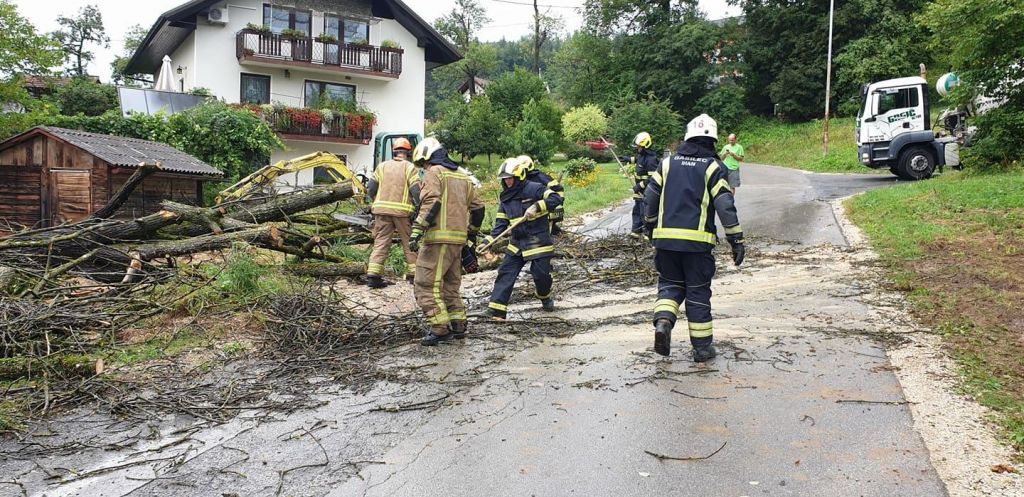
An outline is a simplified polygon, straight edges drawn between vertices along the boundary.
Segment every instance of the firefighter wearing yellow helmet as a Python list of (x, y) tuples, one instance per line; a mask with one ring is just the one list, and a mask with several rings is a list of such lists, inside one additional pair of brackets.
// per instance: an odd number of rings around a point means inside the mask
[(508, 229), (512, 230), (504, 258), (499, 268), (488, 308), (489, 315), (496, 319), (505, 319), (516, 279), (528, 262), (535, 286), (535, 295), (541, 302), (544, 311), (554, 311), (554, 304), (551, 293), (553, 281), (551, 274), (551, 261), (554, 251), (548, 215), (562, 203), (562, 196), (544, 184), (528, 180), (527, 165), (519, 158), (511, 158), (504, 161), (499, 170), (498, 176), (503, 188), (493, 230), (485, 239), (485, 243), (489, 243)]
[(420, 341), (422, 345), (431, 346), (456, 338), (464, 338), (467, 330), (466, 308), (461, 295), (462, 266), (460, 262), (462, 250), (470, 238), (476, 235), (484, 218), (484, 206), (470, 177), (459, 171), (459, 167), (450, 159), (444, 147), (435, 138), (426, 138), (413, 150), (413, 162), (425, 170), (422, 183), (420, 208), (412, 231), (411, 248), (418, 252), (414, 284), (414, 296), (426, 316), (431, 328), (430, 333)]
[(715, 219), (716, 212), (732, 248), (733, 263), (738, 266), (743, 262), (745, 253), (742, 231), (727, 178), (726, 167), (716, 155), (717, 123), (709, 116), (703, 113), (688, 123), (684, 141), (671, 156), (663, 160), (650, 177), (650, 183), (645, 192), (645, 231), (656, 249), (655, 264), (659, 274), (658, 297), (654, 310), (655, 350), (658, 354), (669, 356), (672, 330), (684, 301), (694, 362), (706, 362), (715, 356), (711, 307), (711, 282), (716, 270), (713, 249), (717, 241)]
[(634, 183), (633, 192), (634, 204), (632, 215), (631, 235), (637, 237), (642, 235), (644, 224), (644, 192), (646, 188), (650, 173), (656, 169), (659, 163), (658, 153), (653, 148), (653, 140), (650, 134), (646, 132), (640, 132), (634, 137), (633, 144), (636, 149), (636, 156), (619, 158), (624, 162), (631, 163), (634, 167), (633, 178)]
[[(367, 184), (368, 195), (372, 200), (371, 211), (374, 217), (372, 228), (372, 234), (374, 241), (367, 268), (367, 285), (371, 288), (381, 288), (385, 286), (383, 276), (384, 264), (390, 252), (393, 234), (398, 233), (409, 268), (416, 268), (416, 253), (410, 249), (410, 240), (412, 227), (410, 218), (413, 214), (419, 201), (420, 193), (418, 174), (414, 165), (407, 159), (413, 148), (408, 139), (403, 137), (394, 140), (392, 147), (394, 159), (379, 164)], [(408, 274), (407, 278), (411, 283), (413, 274)]]
[[(540, 169), (535, 161), (527, 155), (521, 155), (516, 158), (526, 167), (526, 180), (535, 182), (545, 186), (555, 192), (564, 199), (564, 186), (560, 184), (559, 180), (552, 177)], [(564, 205), (560, 205), (550, 213), (549, 217), (552, 235), (558, 235), (561, 231), (560, 227), (558, 223), (564, 221)]]

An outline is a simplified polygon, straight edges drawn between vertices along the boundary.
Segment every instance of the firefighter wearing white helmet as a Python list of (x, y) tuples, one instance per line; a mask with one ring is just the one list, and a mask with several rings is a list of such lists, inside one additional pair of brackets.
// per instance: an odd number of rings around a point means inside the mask
[(672, 330), (684, 301), (694, 362), (706, 362), (715, 356), (711, 307), (711, 282), (716, 269), (712, 251), (717, 241), (715, 219), (717, 213), (732, 249), (733, 262), (738, 267), (744, 260), (743, 232), (738, 219), (733, 195), (726, 178), (726, 166), (716, 157), (717, 124), (710, 116), (703, 114), (688, 123), (684, 141), (671, 156), (665, 159), (651, 175), (651, 179), (645, 193), (645, 231), (656, 249), (655, 264), (659, 274), (658, 297), (654, 310), (655, 350), (658, 354), (669, 356)]
[(516, 279), (528, 262), (535, 286), (535, 296), (541, 301), (542, 309), (546, 311), (555, 310), (552, 295), (551, 259), (554, 253), (553, 241), (551, 236), (548, 215), (562, 203), (562, 197), (550, 187), (527, 179), (527, 165), (519, 158), (510, 158), (503, 162), (498, 175), (503, 187), (494, 226), (490, 236), (485, 237), (485, 243), (489, 243), (514, 225), (501, 263), (488, 306), (489, 315), (495, 319), (505, 319)]
[(619, 158), (624, 162), (631, 163), (634, 169), (633, 178), (634, 183), (633, 192), (634, 204), (632, 216), (631, 236), (640, 237), (643, 232), (644, 222), (644, 191), (649, 180), (649, 176), (657, 167), (659, 163), (658, 153), (652, 149), (653, 140), (650, 134), (642, 131), (635, 136), (633, 143), (637, 151), (635, 156)]
[(464, 246), (476, 235), (484, 218), (484, 205), (469, 176), (460, 172), (458, 165), (452, 161), (444, 147), (435, 138), (426, 138), (413, 150), (413, 163), (425, 169), (421, 187), (420, 208), (415, 220), (410, 243), (411, 249), (418, 252), (414, 282), (414, 296), (427, 318), (431, 331), (420, 344), (430, 346), (456, 338), (463, 338), (467, 330), (466, 308), (460, 292), (462, 273), (461, 257)]

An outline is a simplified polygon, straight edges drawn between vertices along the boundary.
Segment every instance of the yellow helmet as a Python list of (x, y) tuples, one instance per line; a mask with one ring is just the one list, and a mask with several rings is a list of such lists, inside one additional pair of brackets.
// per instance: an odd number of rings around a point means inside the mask
[(412, 155), (412, 162), (419, 165), (428, 159), (438, 150), (442, 148), (441, 143), (436, 139), (432, 137), (428, 137), (421, 141), (415, 148)]
[(536, 165), (534, 161), (530, 156), (526, 155), (521, 155), (515, 158), (519, 160), (521, 165), (525, 168), (526, 172), (532, 171), (532, 170), (536, 169)]
[(512, 177), (521, 181), (525, 179), (527, 171), (519, 157), (511, 158), (505, 159), (499, 167), (498, 178), (501, 179)]
[(641, 148), (650, 148), (653, 142), (652, 138), (650, 134), (646, 132), (639, 132), (635, 137), (633, 141), (634, 145)]

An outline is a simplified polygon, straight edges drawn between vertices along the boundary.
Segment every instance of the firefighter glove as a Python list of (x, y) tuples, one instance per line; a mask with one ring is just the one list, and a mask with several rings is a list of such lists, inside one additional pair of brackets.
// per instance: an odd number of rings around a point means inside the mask
[(634, 185), (633, 189), (633, 193), (638, 194), (639, 194), (643, 193), (644, 189), (644, 188), (641, 182), (636, 182)]
[(480, 248), (486, 246), (490, 249), (490, 247), (495, 238), (489, 235), (485, 235), (480, 241), (478, 245), (474, 247), (474, 251), (481, 254)]
[(413, 229), (410, 238), (410, 250), (414, 252), (418, 252), (420, 247), (420, 243), (422, 239), (424, 232), (423, 228), (417, 224)]
[(538, 202), (530, 206), (525, 213), (525, 217), (529, 220), (533, 220), (543, 215), (542, 214), (541, 201)]
[(734, 234), (732, 235), (727, 235), (727, 239), (732, 248), (732, 254), (734, 263), (737, 267), (741, 265), (745, 257), (745, 248), (742, 234)]

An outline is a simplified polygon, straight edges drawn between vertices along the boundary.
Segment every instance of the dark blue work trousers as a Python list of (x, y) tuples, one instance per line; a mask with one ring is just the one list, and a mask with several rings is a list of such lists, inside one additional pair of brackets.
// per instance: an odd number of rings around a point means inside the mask
[(659, 274), (658, 287), (658, 300), (655, 307), (654, 320), (666, 319), (675, 324), (680, 308), (685, 304), (685, 313), (692, 345), (699, 346), (712, 342), (713, 334), (711, 303), (711, 282), (716, 272), (715, 257), (709, 252), (683, 252), (659, 249), (655, 253), (655, 265)]
[(550, 297), (553, 280), (551, 274), (551, 256), (543, 257), (527, 261), (520, 255), (506, 254), (500, 266), (490, 300), (489, 307), (502, 313), (507, 312), (507, 306), (510, 300), (516, 280), (521, 271), (528, 262), (530, 263), (530, 271), (535, 285), (537, 298), (545, 299)]

